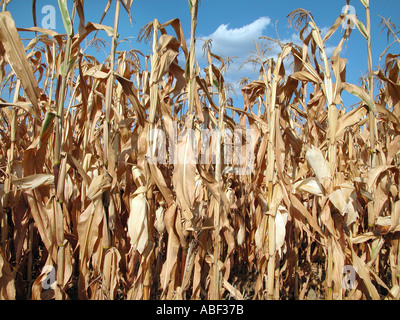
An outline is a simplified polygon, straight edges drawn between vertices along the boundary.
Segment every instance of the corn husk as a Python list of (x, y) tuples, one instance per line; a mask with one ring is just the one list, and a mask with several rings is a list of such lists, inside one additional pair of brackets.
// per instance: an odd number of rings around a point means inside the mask
[(130, 203), (130, 211), (127, 226), (128, 224), (128, 234), (130, 238), (131, 247), (133, 250), (137, 250), (140, 254), (142, 254), (149, 242), (149, 238), (148, 217), (150, 208), (146, 198), (144, 192), (142, 192), (130, 198), (129, 205)]

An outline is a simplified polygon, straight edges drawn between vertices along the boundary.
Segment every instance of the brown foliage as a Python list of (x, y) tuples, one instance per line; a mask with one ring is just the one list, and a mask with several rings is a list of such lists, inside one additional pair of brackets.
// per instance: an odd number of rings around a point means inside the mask
[[(281, 51), (276, 60), (259, 58), (261, 78), (247, 82), (242, 89), (245, 107), (233, 107), (229, 101), (223, 74), (229, 61), (215, 55), (206, 47), (208, 62), (203, 78), (195, 64), (194, 42), (188, 47), (178, 18), (161, 24), (155, 19), (142, 30), (142, 36), (152, 40), (153, 54), (145, 58), (151, 69), (141, 70), (134, 52), (117, 52), (113, 45), (107, 62), (101, 63), (81, 49), (82, 41), (95, 31), (105, 31), (116, 42), (119, 8), (116, 12), (114, 29), (97, 23), (85, 23), (81, 1), (74, 1), (79, 17), (79, 32), (66, 37), (37, 27), (25, 30), (39, 33), (25, 49), (9, 12), (0, 12), (0, 69), (10, 66), (10, 92), (14, 91), (14, 100), (0, 102), (0, 210), (0, 299), (305, 299), (312, 296), (323, 299), (399, 299), (399, 233), (400, 63), (399, 56), (387, 53), (383, 70), (370, 71), (369, 76), (380, 83), (380, 90), (374, 97), (368, 89), (346, 82), (346, 60), (340, 57), (341, 47), (351, 32), (346, 31), (331, 58), (326, 56), (323, 44), (338, 28), (345, 16), (340, 16), (323, 40), (310, 12), (298, 9), (289, 16), (298, 28), (303, 44), (301, 48), (292, 43), (279, 43)], [(346, 290), (342, 282), (345, 265), (350, 265), (357, 271), (354, 286)], [(344, 89), (360, 99), (360, 103), (350, 110), (344, 107), (341, 95)], [(226, 158), (237, 147), (232, 136), (235, 129), (241, 129), (239, 157)], [(191, 1), (192, 36), (196, 26), (197, 1)], [(184, 54), (185, 66), (178, 65), (179, 50)], [(293, 71), (285, 70), (287, 59), (293, 60)], [(124, 0), (121, 5), (129, 12), (132, 2)], [(203, 144), (203, 133), (210, 135)], [(258, 106), (258, 114), (253, 113), (253, 106)]]

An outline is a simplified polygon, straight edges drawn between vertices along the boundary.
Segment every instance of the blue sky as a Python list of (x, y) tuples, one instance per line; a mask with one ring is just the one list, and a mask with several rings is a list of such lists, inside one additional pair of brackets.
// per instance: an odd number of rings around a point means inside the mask
[[(317, 24), (324, 34), (341, 13), (346, 1), (342, 0), (283, 0), (279, 1), (259, 0), (200, 0), (196, 37), (204, 39), (213, 38), (213, 50), (217, 55), (232, 56), (238, 56), (226, 74), (226, 81), (230, 82), (238, 89), (237, 82), (243, 75), (255, 80), (258, 76), (256, 71), (249, 65), (239, 70), (239, 66), (246, 60), (250, 51), (255, 49), (254, 40), (261, 44), (260, 36), (277, 37), (276, 30), (281, 40), (294, 42), (300, 44), (297, 33), (293, 28), (289, 28), (287, 17), (288, 13), (299, 7), (311, 11)], [(131, 11), (133, 22), (131, 26), (126, 12), (122, 9), (120, 20), (119, 33), (121, 38), (129, 37), (130, 47), (141, 50), (145, 54), (149, 54), (151, 49), (148, 45), (136, 41), (139, 31), (142, 26), (156, 18), (162, 23), (174, 18), (179, 17), (188, 42), (190, 34), (190, 17), (187, 0), (133, 0)], [(381, 34), (380, 19), (379, 15), (392, 20), (396, 25), (400, 25), (400, 0), (370, 0), (371, 14), (373, 64), (377, 67), (379, 55), (388, 45), (385, 31)], [(348, 42), (341, 53), (341, 56), (348, 59), (347, 72), (347, 81), (357, 84), (361, 75), (367, 73), (367, 57), (366, 42), (357, 29), (354, 29)], [(18, 27), (28, 27), (33, 26), (31, 6), (31, 1), (23, 0), (14, 0), (7, 6)], [(108, 0), (85, 0), (85, 15), (86, 21), (99, 22)], [(42, 19), (45, 15), (41, 11), (45, 5), (52, 5), (57, 9), (56, 24), (56, 31), (62, 33), (64, 31), (56, 0), (37, 0), (37, 22), (40, 27)], [(365, 10), (359, 0), (353, 0), (349, 3), (354, 6), (358, 19), (365, 23)], [(332, 52), (338, 43), (342, 34), (341, 30), (326, 43), (327, 53)], [(115, 0), (102, 24), (113, 26)], [(198, 58), (200, 66), (204, 66), (204, 60), (200, 49), (203, 42), (198, 39), (197, 44)], [(235, 100), (239, 108), (242, 102), (240, 92), (237, 92), (239, 98)], [(117, 48), (123, 50), (130, 49), (126, 42)], [(101, 63), (106, 57), (105, 53), (99, 53), (98, 58)], [(347, 97), (347, 103), (357, 102), (355, 98)], [(398, 53), (399, 47), (394, 46), (391, 52)], [(109, 42), (109, 38), (104, 32), (101, 36)], [(109, 47), (105, 47), (105, 52), (109, 53)], [(68, 4), (72, 9), (72, 0)]]

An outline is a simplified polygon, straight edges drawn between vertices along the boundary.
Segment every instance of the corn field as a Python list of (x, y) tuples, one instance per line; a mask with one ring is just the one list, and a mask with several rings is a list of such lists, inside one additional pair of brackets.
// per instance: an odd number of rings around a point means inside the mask
[[(299, 8), (288, 14), (289, 23), (298, 31), (302, 46), (270, 38), (256, 39), (256, 49), (247, 62), (254, 64), (259, 72), (259, 79), (244, 79), (240, 84), (244, 105), (234, 105), (229, 93), (231, 86), (223, 79), (230, 60), (212, 53), (212, 43), (206, 42), (203, 49), (208, 65), (200, 70), (195, 53), (198, 0), (189, 0), (188, 12), (191, 18), (190, 41), (186, 40), (179, 18), (162, 23), (156, 19), (141, 28), (138, 38), (151, 44), (152, 54), (145, 56), (138, 50), (117, 51), (120, 12), (134, 10), (132, 0), (117, 0), (108, 2), (115, 8), (114, 26), (85, 21), (83, 0), (74, 0), (69, 9), (66, 0), (57, 0), (66, 34), (35, 26), (23, 29), (17, 27), (7, 7), (9, 0), (2, 0), (0, 18), (0, 83), (9, 96), (0, 100), (0, 299), (186, 300), (195, 299), (297, 300), (312, 299), (343, 300), (396, 300), (400, 298), (400, 202), (399, 198), (400, 132), (400, 55), (383, 48), (381, 57), (382, 67), (372, 67), (370, 0), (361, 0), (366, 13), (366, 21), (356, 21), (356, 29), (340, 29), (346, 14), (340, 14), (323, 38), (311, 12)], [(368, 54), (367, 75), (359, 85), (346, 82), (346, 59), (339, 55), (353, 32), (360, 32), (366, 40), (364, 51)], [(108, 57), (102, 62), (85, 52), (85, 46), (97, 46), (101, 35), (112, 43)], [(394, 24), (383, 18), (382, 26), (394, 40), (390, 49), (399, 48), (400, 41)], [(326, 54), (325, 43), (333, 34), (342, 32), (332, 56)], [(358, 103), (352, 106), (344, 105), (343, 92), (356, 96)], [(267, 55), (272, 45), (281, 51), (275, 59)], [(346, 270), (353, 273), (351, 284), (346, 286)], [(21, 31), (33, 36), (23, 44)]]

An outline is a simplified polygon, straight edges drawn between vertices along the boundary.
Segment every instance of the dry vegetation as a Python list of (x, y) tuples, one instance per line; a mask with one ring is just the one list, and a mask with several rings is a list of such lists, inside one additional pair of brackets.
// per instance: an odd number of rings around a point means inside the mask
[[(266, 44), (281, 46), (277, 59), (268, 58), (268, 47), (259, 45), (248, 63), (255, 63), (260, 71), (259, 79), (243, 81), (244, 106), (233, 106), (227, 94), (229, 87), (222, 76), (230, 61), (213, 54), (210, 42), (203, 47), (209, 64), (202, 73), (195, 61), (194, 43), (198, 5), (197, 0), (189, 0), (191, 19), (191, 42), (187, 44), (178, 18), (161, 24), (156, 19), (141, 29), (140, 38), (152, 43), (153, 55), (145, 57), (145, 69), (140, 68), (140, 51), (117, 51), (119, 10), (130, 11), (132, 0), (116, 0), (114, 27), (84, 21), (83, 0), (77, 0), (68, 13), (65, 0), (59, 0), (66, 34), (36, 27), (17, 29), (4, 1), (0, 18), (0, 83), (9, 90), (12, 101), (0, 100), (0, 214), (1, 224), (0, 255), (0, 299), (308, 299), (399, 299), (400, 253), (399, 149), (400, 145), (400, 56), (383, 51), (381, 68), (373, 69), (370, 42), (371, 25), (368, 0), (360, 0), (366, 11), (366, 24), (358, 21), (356, 29), (343, 31), (341, 39), (331, 57), (327, 57), (323, 44), (336, 32), (340, 33), (345, 16), (341, 15), (323, 38), (310, 12), (298, 8), (289, 14), (289, 20), (299, 32), (303, 46), (262, 38)], [(254, 169), (247, 175), (227, 171), (223, 155), (230, 144), (213, 136), (205, 148), (214, 148), (214, 161), (193, 163), (205, 149), (196, 147), (202, 129), (217, 130), (222, 134), (248, 128), (255, 134), (242, 136), (244, 150), (249, 139), (253, 142)], [(368, 56), (367, 75), (360, 86), (346, 82), (346, 61), (339, 53), (352, 32), (360, 32), (365, 38)], [(171, 142), (176, 135), (179, 161), (172, 163), (171, 144), (163, 150), (152, 147), (154, 129), (161, 129)], [(97, 34), (111, 40), (110, 56), (102, 63), (85, 53), (85, 40), (92, 46), (100, 46), (103, 40)], [(354, 287), (346, 290), (342, 285), (343, 267), (353, 265), (357, 275)], [(383, 18), (383, 26), (394, 41), (392, 48), (400, 44), (393, 23)], [(357, 105), (347, 106), (341, 101), (344, 90), (360, 98)], [(18, 31), (31, 32), (32, 40), (23, 45)], [(164, 155), (168, 158), (164, 163), (148, 161)], [(186, 64), (177, 64), (178, 53)], [(292, 60), (290, 71), (283, 62)]]

